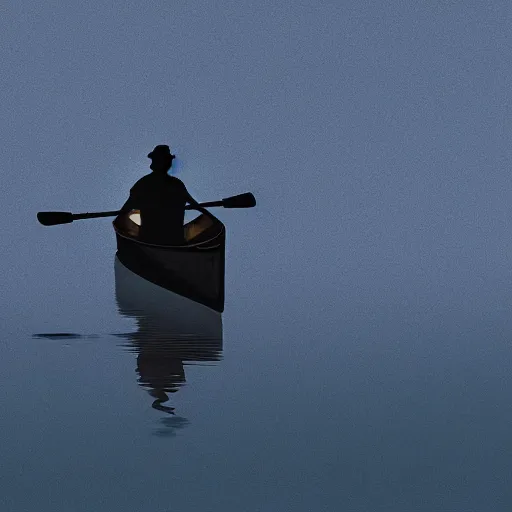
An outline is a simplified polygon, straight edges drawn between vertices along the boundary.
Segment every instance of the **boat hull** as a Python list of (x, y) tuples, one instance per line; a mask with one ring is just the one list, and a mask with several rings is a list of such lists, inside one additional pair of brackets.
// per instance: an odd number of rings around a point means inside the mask
[(117, 257), (124, 266), (139, 276), (154, 284), (220, 312), (224, 311), (225, 236), (225, 226), (212, 215), (203, 214), (184, 226), (186, 245), (177, 246), (150, 244), (139, 239), (139, 225), (133, 220), (137, 213), (134, 211), (118, 216), (114, 222), (117, 242)]

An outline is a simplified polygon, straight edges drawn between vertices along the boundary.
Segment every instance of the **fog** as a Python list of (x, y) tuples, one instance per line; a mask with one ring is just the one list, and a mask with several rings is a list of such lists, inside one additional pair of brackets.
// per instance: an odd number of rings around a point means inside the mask
[[(56, 410), (69, 408), (68, 428), (83, 421), (70, 389), (89, 389), (81, 400), (106, 422), (103, 430), (89, 420), (76, 429), (114, 450), (102, 461), (72, 462), (82, 476), (55, 488), (45, 481), (50, 473), (60, 480), (70, 469), (50, 460), (27, 471), (53, 490), (47, 510), (65, 510), (80, 489), (76, 510), (102, 509), (98, 496), (108, 494), (108, 485), (97, 487), (86, 464), (129, 467), (129, 447), (137, 435), (134, 426), (151, 422), (135, 405), (149, 402), (136, 388), (131, 357), (112, 341), (102, 344), (86, 339), (65, 343), (31, 339), (34, 333), (69, 332), (100, 337), (134, 328), (133, 322), (116, 314), (113, 277), (115, 240), (109, 219), (88, 220), (50, 228), (37, 224), (36, 211), (55, 210), (78, 212), (112, 210), (122, 206), (134, 182), (149, 171), (147, 153), (157, 144), (168, 144), (181, 161), (176, 173), (197, 200), (210, 201), (250, 190), (258, 200), (256, 209), (214, 211), (227, 227), (226, 300), (223, 361), (210, 368), (193, 368), (186, 378), (195, 382), (175, 395), (191, 406), (193, 420), (170, 440), (176, 453), (193, 455), (182, 469), (157, 464), (159, 438), (144, 455), (135, 447), (133, 456), (171, 475), (184, 471), (184, 487), (175, 489), (177, 503), (187, 510), (303, 510), (345, 510), (509, 510), (512, 499), (505, 480), (511, 468), (506, 446), (510, 421), (509, 390), (511, 284), (510, 255), (510, 16), (504, 2), (425, 3), (303, 2), (129, 2), (113, 6), (98, 2), (19, 2), (2, 7), (0, 19), (0, 160), (2, 168), (3, 241), (2, 306), (3, 398), (8, 419), (3, 439), (24, 423), (25, 442), (38, 431), (18, 405), (33, 396), (35, 410), (47, 420), (48, 430), (38, 434), (38, 449), (47, 457), (58, 440)], [(12, 511), (39, 510), (37, 496), (23, 491), (27, 476), (16, 472), (30, 454), (14, 441), (4, 447), (5, 492)], [(145, 500), (160, 484), (132, 473), (132, 482), (115, 479), (113, 496), (121, 497), (129, 485), (135, 486), (140, 501), (115, 501), (121, 510), (166, 510), (163, 499)], [(96, 398), (119, 385), (131, 386), (129, 417), (117, 420), (108, 398), (104, 410)], [(207, 457), (206, 437), (218, 447), (238, 447), (208, 478), (201, 457)], [(293, 480), (296, 468), (313, 468), (307, 479)], [(66, 369), (76, 366), (77, 379), (70, 384)], [(196, 483), (195, 473), (211, 482), (203, 487)], [(380, 440), (361, 448), (365, 435)], [(262, 426), (269, 412), (281, 418)], [(78, 443), (77, 454), (87, 454), (87, 448)], [(110, 375), (103, 361), (118, 369)]]

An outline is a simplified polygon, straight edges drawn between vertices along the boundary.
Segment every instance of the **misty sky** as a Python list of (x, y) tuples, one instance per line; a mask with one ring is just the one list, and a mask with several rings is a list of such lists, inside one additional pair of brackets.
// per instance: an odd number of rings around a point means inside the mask
[[(11, 2), (2, 7), (0, 19), (1, 157), (3, 172), (2, 202), (5, 211), (8, 259), (21, 256), (29, 266), (28, 251), (54, 237), (90, 230), (90, 226), (69, 227), (55, 235), (34, 225), (34, 213), (39, 209), (103, 210), (122, 204), (132, 183), (148, 170), (147, 152), (157, 143), (169, 143), (184, 163), (180, 176), (199, 199), (210, 200), (251, 189), (261, 204), (256, 215), (228, 215), (232, 231), (266, 258), (261, 245), (290, 270), (334, 264), (343, 273), (378, 273), (377, 266), (397, 273), (404, 265), (449, 266), (447, 259), (457, 259), (456, 267), (470, 270), (471, 260), (503, 266), (510, 247), (508, 232), (510, 185), (508, 136), (509, 20), (505, 2), (280, 2), (185, 2), (121, 3), (111, 7), (99, 2)], [(95, 221), (94, 232), (107, 223)]]

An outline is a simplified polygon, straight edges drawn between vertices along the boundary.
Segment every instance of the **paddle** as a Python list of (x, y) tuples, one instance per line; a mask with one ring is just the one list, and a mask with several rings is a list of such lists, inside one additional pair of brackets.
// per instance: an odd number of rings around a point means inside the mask
[[(70, 212), (37, 212), (37, 218), (40, 223), (45, 226), (49, 226), (70, 223), (76, 220), (95, 218), (116, 216), (120, 214), (120, 210), (116, 211), (112, 211), (91, 213), (86, 213), (74, 214)], [(218, 206), (226, 208), (248, 208), (253, 207), (257, 204), (253, 193), (243, 193), (238, 195), (211, 202), (199, 203), (199, 207), (216, 207)], [(194, 209), (193, 205), (188, 205), (184, 208), (188, 210)]]
[[(199, 203), (200, 207), (215, 207), (220, 206), (226, 208), (248, 208), (256, 206), (256, 201), (254, 195), (251, 193), (244, 193), (239, 195), (238, 195), (222, 199), (223, 200), (218, 201)], [(186, 209), (194, 209), (190, 204)]]

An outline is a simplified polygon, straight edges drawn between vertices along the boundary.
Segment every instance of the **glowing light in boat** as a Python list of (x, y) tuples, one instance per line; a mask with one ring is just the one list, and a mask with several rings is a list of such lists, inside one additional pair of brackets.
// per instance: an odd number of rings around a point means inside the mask
[(131, 213), (129, 217), (131, 221), (132, 221), (136, 224), (140, 226), (141, 224), (141, 218), (139, 213), (133, 213), (132, 215)]

